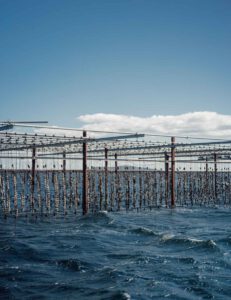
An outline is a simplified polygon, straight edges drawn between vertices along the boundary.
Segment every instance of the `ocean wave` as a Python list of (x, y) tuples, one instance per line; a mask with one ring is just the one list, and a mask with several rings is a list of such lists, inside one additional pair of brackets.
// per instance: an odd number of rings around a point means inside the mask
[(16, 221), (12, 219), (2, 222), (0, 237), (0, 271), (1, 275), (0, 298), (7, 299), (86, 299), (103, 300), (109, 299), (122, 300), (134, 300), (162, 299), (166, 296), (170, 299), (228, 299), (230, 292), (230, 249), (231, 239), (229, 227), (230, 213), (223, 213), (203, 210), (192, 213), (186, 210), (182, 213), (158, 210), (151, 213), (142, 211), (138, 214), (110, 213), (101, 212), (95, 215), (73, 217), (69, 216), (62, 220), (52, 218), (49, 222), (40, 220), (33, 224), (26, 219)]
[(217, 244), (211, 239), (205, 240), (188, 237), (178, 237), (173, 234), (164, 234), (161, 238), (161, 240), (160, 241), (165, 244), (180, 245), (196, 246), (207, 249), (214, 250), (219, 250), (219, 248)]
[(161, 241), (163, 242), (166, 242), (173, 239), (175, 236), (176, 235), (169, 233), (165, 233), (167, 234), (163, 234), (161, 237)]
[(88, 269), (89, 269), (89, 264), (86, 263), (76, 259), (60, 259), (62, 260), (57, 260), (56, 259), (55, 264), (63, 268), (65, 268), (71, 271), (82, 271)]
[(31, 261), (42, 262), (47, 260), (47, 255), (49, 255), (49, 252), (43, 251), (32, 246), (27, 243), (20, 242), (18, 241), (14, 241), (10, 246), (6, 247), (7, 251), (3, 251), (6, 253), (2, 253), (2, 257), (8, 257), (9, 260), (9, 256), (10, 254), (11, 258), (15, 258), (23, 260)]
[[(114, 300), (131, 300), (131, 297), (129, 293), (124, 291), (116, 290), (118, 291), (113, 291), (106, 289), (100, 288), (102, 289), (90, 289), (87, 294), (87, 298), (86, 299), (102, 300), (109, 300), (107, 299)], [(83, 296), (81, 299), (85, 299)]]
[(160, 258), (162, 262), (171, 261), (174, 265), (177, 261), (177, 263), (181, 263), (183, 265), (196, 265), (198, 261), (193, 257), (191, 256), (179, 256), (179, 253), (174, 254), (176, 255), (169, 256), (163, 255), (159, 255), (159, 259)]
[(160, 236), (160, 233), (154, 232), (153, 230), (143, 227), (139, 227), (137, 228), (131, 229), (130, 232), (133, 233), (140, 235), (149, 236)]
[(226, 237), (222, 239), (219, 240), (219, 242), (225, 243), (229, 245), (231, 244), (231, 237), (229, 236), (227, 237)]
[(177, 259), (180, 263), (192, 265), (197, 263), (197, 261), (192, 257), (178, 257), (173, 259)]
[(130, 300), (131, 298), (131, 297), (128, 293), (124, 292), (126, 293), (122, 293), (122, 300)]
[(106, 211), (99, 211), (96, 213), (89, 213), (88, 215), (82, 216), (80, 220), (83, 222), (88, 222), (88, 220), (91, 224), (93, 223), (102, 222), (111, 223), (113, 221), (112, 214), (110, 214)]
[(133, 254), (117, 253), (119, 254), (114, 253), (112, 254), (108, 254), (107, 257), (111, 259), (126, 260), (131, 260), (136, 261), (138, 257), (139, 259), (140, 257), (140, 255), (138, 254)]

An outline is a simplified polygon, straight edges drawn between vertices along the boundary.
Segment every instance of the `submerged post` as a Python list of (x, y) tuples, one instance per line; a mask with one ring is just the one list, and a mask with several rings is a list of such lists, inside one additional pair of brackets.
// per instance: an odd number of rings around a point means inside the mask
[(117, 158), (117, 154), (116, 152), (114, 156), (115, 160), (115, 173), (117, 176), (118, 170), (118, 163)]
[(165, 205), (167, 209), (168, 205), (168, 196), (169, 192), (168, 194), (169, 186), (169, 156), (166, 152), (165, 154)]
[(175, 137), (171, 137), (171, 145), (172, 143), (171, 152), (171, 207), (174, 207), (175, 205)]
[(206, 164), (205, 168), (206, 174), (206, 182), (208, 179), (208, 158), (206, 155)]
[(206, 195), (204, 196), (208, 198), (209, 186), (209, 180), (208, 165), (208, 158), (206, 155), (205, 173), (205, 189)]
[(218, 154), (214, 153), (214, 193), (216, 199), (217, 197), (217, 155)]
[(105, 189), (105, 209), (107, 212), (108, 206), (108, 148), (105, 148), (105, 183), (104, 181), (105, 187), (104, 185)]
[[(83, 173), (82, 190), (83, 188), (82, 195), (82, 211), (83, 215), (87, 214), (88, 210), (88, 188), (87, 171), (87, 144), (86, 140), (83, 140)], [(83, 131), (83, 138), (86, 138), (87, 136), (87, 132), (85, 131)]]
[(63, 152), (63, 170), (64, 174), (66, 170), (66, 154), (67, 153)]
[(35, 184), (35, 165), (36, 161), (35, 160), (36, 153), (36, 149), (37, 148), (33, 147), (32, 152), (32, 166), (31, 187), (31, 203), (32, 213), (34, 210), (34, 200)]

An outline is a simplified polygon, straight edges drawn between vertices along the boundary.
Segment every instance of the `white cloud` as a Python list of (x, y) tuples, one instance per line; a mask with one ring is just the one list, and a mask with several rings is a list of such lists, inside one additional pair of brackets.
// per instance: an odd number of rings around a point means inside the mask
[[(148, 117), (141, 117), (125, 115), (100, 113), (81, 115), (76, 119), (83, 124), (79, 129), (115, 132), (119, 132), (148, 133), (161, 135), (180, 136), (205, 137), (212, 138), (231, 139), (231, 115), (223, 115), (215, 112), (204, 111), (202, 112), (194, 112), (177, 115), (155, 115)], [(68, 136), (72, 137), (74, 136), (81, 137), (83, 132), (79, 131), (59, 129), (55, 126), (49, 129), (45, 128), (36, 129), (35, 133), (43, 133)], [(98, 134), (90, 133), (87, 136), (99, 136)]]
[(111, 132), (137, 132), (168, 135), (181, 135), (186, 136), (218, 138), (231, 139), (231, 115), (224, 115), (214, 112), (204, 111), (202, 112), (192, 112), (179, 115), (155, 115), (148, 117), (140, 117), (124, 115), (110, 114), (106, 114), (102, 113), (81, 115), (77, 119), (85, 124), (82, 127), (83, 129), (92, 130), (113, 131)]

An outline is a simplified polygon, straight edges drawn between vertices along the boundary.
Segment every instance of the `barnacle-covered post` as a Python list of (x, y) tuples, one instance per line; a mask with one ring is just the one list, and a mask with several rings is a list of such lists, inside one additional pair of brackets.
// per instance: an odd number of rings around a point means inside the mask
[(208, 158), (206, 155), (206, 164), (205, 168), (206, 174), (206, 183), (207, 185), (208, 175)]
[(168, 207), (168, 197), (169, 191), (168, 193), (169, 187), (169, 156), (166, 152), (165, 155), (165, 206)]
[(117, 154), (116, 152), (114, 156), (115, 160), (115, 173), (117, 176), (118, 172), (118, 163), (117, 158)]
[(32, 151), (32, 168), (31, 172), (32, 170), (31, 177), (31, 207), (33, 213), (34, 211), (34, 200), (35, 184), (35, 162), (36, 164), (35, 158), (36, 154), (36, 150), (35, 146), (33, 146)]
[(171, 137), (171, 145), (172, 143), (171, 148), (171, 207), (174, 207), (175, 205), (175, 137)]
[(204, 182), (205, 190), (205, 194), (204, 196), (207, 201), (209, 197), (209, 176), (208, 169), (209, 171), (208, 166), (208, 158), (206, 155), (206, 159), (205, 172), (205, 184)]
[(214, 153), (214, 188), (215, 202), (217, 198), (217, 153)]
[(117, 159), (118, 157), (117, 153), (114, 154), (115, 162), (115, 198), (117, 202), (118, 205), (119, 202), (119, 182), (118, 167), (118, 163)]
[(87, 137), (87, 132), (85, 131), (83, 131), (83, 139), (84, 137), (83, 144), (83, 177), (82, 186), (83, 190), (82, 195), (82, 205), (83, 215), (87, 214), (88, 210), (88, 187), (87, 170), (87, 142), (85, 138)]
[(108, 148), (105, 148), (105, 171), (104, 169), (105, 173), (105, 180), (104, 184), (105, 198), (105, 209), (107, 212), (108, 206)]
[(65, 174), (66, 170), (66, 153), (64, 150), (63, 155), (63, 163), (62, 168), (63, 166), (63, 171)]

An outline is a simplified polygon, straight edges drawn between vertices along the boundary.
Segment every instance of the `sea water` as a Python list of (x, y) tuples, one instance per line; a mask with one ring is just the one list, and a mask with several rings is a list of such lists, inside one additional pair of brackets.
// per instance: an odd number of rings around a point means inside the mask
[(231, 208), (215, 208), (196, 208), (156, 209), (151, 211), (131, 212), (102, 212), (92, 215), (83, 216), (79, 215), (62, 217), (23, 217), (16, 219), (12, 217), (0, 220), (0, 299), (138, 299), (231, 299)]

